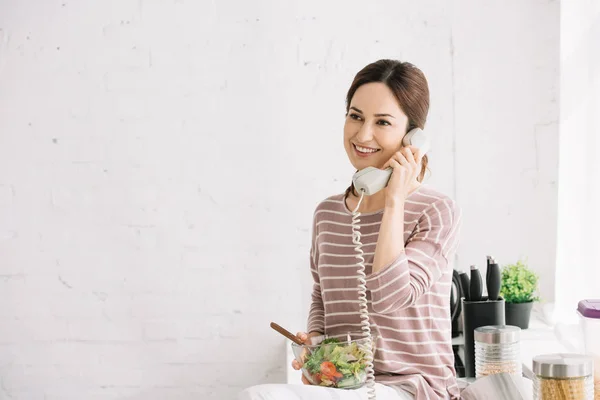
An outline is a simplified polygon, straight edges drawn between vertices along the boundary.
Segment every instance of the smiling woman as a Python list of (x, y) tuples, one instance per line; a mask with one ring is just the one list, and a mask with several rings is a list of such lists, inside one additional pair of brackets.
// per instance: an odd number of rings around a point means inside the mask
[[(349, 160), (357, 170), (372, 167), (385, 169), (391, 167), (393, 172), (385, 189), (359, 198), (352, 184), (344, 193), (325, 198), (316, 208), (313, 218), (310, 269), (314, 282), (306, 333), (297, 334), (307, 344), (312, 337), (323, 335), (333, 338), (344, 338), (350, 331), (365, 330), (357, 288), (366, 286), (368, 315), (375, 346), (373, 361), (377, 399), (458, 399), (460, 395), (456, 380), (451, 339), (450, 295), (454, 255), (459, 242), (461, 211), (454, 201), (447, 196), (422, 183), (428, 159), (418, 148), (403, 145), (403, 138), (414, 128), (424, 129), (429, 107), (429, 89), (423, 73), (412, 64), (391, 60), (380, 60), (367, 66), (357, 74), (347, 94), (343, 141)], [(286, 398), (290, 396), (300, 399), (356, 399), (366, 389), (348, 390), (311, 386), (304, 376), (306, 386), (262, 385), (249, 388), (240, 394), (240, 399)], [(357, 209), (361, 213), (359, 222), (366, 279), (359, 279), (357, 257), (352, 229), (353, 211)], [(336, 374), (329, 374), (325, 384), (337, 385)], [(297, 359), (293, 364), (294, 369), (303, 369)]]

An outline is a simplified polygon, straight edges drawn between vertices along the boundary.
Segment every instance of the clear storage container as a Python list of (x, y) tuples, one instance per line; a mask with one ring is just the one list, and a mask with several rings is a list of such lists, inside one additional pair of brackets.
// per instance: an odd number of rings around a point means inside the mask
[(583, 336), (583, 345), (585, 353), (594, 358), (595, 400), (600, 400), (600, 299), (586, 299), (579, 302), (577, 312), (579, 316), (580, 325)]
[(475, 352), (475, 370), (477, 378), (499, 373), (508, 373), (521, 378), (522, 372), (522, 364), (520, 356), (520, 334), (521, 330), (519, 327), (507, 325), (493, 325), (476, 328), (474, 332)]
[(591, 357), (585, 355), (573, 354), (560, 354), (550, 354), (537, 356), (533, 358), (533, 372), (536, 377), (534, 381), (534, 400), (594, 400), (593, 371), (593, 361)]

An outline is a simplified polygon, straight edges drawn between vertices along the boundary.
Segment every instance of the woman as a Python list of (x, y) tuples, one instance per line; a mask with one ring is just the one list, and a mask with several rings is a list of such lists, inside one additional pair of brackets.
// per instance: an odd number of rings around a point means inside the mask
[[(352, 185), (344, 193), (329, 197), (318, 205), (314, 214), (310, 263), (314, 281), (307, 333), (297, 333), (305, 342), (315, 335), (343, 336), (349, 331), (360, 331), (360, 323), (356, 276), (357, 260), (351, 232), (352, 211), (358, 207), (367, 279), (367, 290), (371, 328), (375, 335), (374, 365), (378, 399), (455, 399), (460, 397), (456, 379), (451, 341), (450, 296), (453, 259), (458, 242), (460, 224), (460, 210), (452, 199), (422, 183), (428, 158), (415, 148), (401, 146), (404, 135), (413, 128), (424, 128), (429, 106), (429, 88), (423, 73), (410, 63), (387, 60), (380, 60), (367, 66), (357, 74), (347, 94), (344, 133), (344, 146), (350, 161), (357, 171), (369, 166), (394, 169), (386, 189), (363, 198), (359, 205), (359, 195)], [(295, 398), (358, 398), (353, 391), (315, 387), (309, 388), (297, 387)], [(300, 369), (299, 362), (293, 361), (293, 368)]]

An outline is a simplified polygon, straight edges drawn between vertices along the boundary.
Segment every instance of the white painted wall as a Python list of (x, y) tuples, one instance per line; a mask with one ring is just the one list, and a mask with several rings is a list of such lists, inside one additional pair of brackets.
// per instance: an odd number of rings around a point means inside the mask
[(560, 116), (560, 173), (557, 251), (556, 320), (577, 322), (575, 311), (579, 300), (600, 297), (600, 271), (598, 260), (600, 213), (597, 209), (600, 199), (600, 142), (598, 138), (600, 124), (600, 3), (588, 0), (577, 0), (561, 3), (560, 77), (561, 87)]
[(560, 13), (558, 1), (493, 1), (461, 0), (454, 2), (453, 23), (454, 64), (455, 128), (456, 135), (455, 168), (456, 197), (464, 210), (464, 227), (458, 265), (465, 266), (472, 263), (485, 264), (485, 254), (493, 254), (501, 264), (515, 262), (520, 258), (527, 259), (531, 267), (539, 273), (541, 300), (552, 301), (554, 297), (554, 279), (556, 235), (559, 87), (559, 25)]
[(430, 81), (432, 105), (428, 126), (434, 137), (430, 184), (455, 197), (465, 210), (463, 242), (458, 258), (459, 266), (482, 262), (490, 251), (504, 263), (524, 253), (543, 275), (543, 294), (551, 298), (555, 215), (558, 11), (556, 2), (499, 2), (491, 9), (474, 1), (383, 2), (261, 1), (63, 1), (5, 0), (0, 4), (0, 299), (0, 399), (228, 399), (246, 385), (284, 380), (282, 339), (267, 326), (273, 320), (292, 330), (303, 329), (309, 299), (310, 279), (307, 263), (311, 216), (317, 201), (346, 187), (353, 172), (341, 144), (345, 93), (355, 73), (367, 63), (385, 57), (409, 60), (422, 68)]

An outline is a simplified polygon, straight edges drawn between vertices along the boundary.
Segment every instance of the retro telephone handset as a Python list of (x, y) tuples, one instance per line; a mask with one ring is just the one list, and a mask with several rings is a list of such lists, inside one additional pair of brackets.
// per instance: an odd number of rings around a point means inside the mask
[[(374, 385), (374, 364), (373, 349), (368, 310), (366, 291), (366, 280), (365, 267), (361, 241), (360, 240), (361, 236), (358, 223), (360, 222), (358, 209), (365, 195), (371, 195), (386, 187), (393, 171), (391, 167), (384, 170), (373, 167), (367, 167), (355, 173), (353, 177), (353, 183), (360, 196), (358, 203), (352, 214), (352, 240), (355, 245), (356, 255), (359, 261), (357, 271), (359, 283), (358, 287), (359, 297), (359, 304), (361, 323), (361, 329), (368, 339), (363, 351), (367, 354), (365, 358), (367, 362), (365, 370), (367, 377), (366, 385), (369, 400), (375, 400), (376, 396)], [(419, 148), (424, 155), (429, 149), (430, 145), (429, 137), (420, 128), (414, 128), (405, 135), (402, 142), (404, 146), (413, 146)]]
[[(353, 182), (356, 189), (359, 193), (363, 191), (365, 195), (371, 195), (386, 187), (392, 173), (392, 168), (390, 167), (384, 170), (379, 169), (375, 167), (367, 167), (355, 173), (353, 177)], [(425, 154), (429, 149), (430, 142), (428, 136), (419, 128), (414, 128), (403, 137), (403, 145), (407, 146), (411, 145), (420, 149), (422, 154)]]

